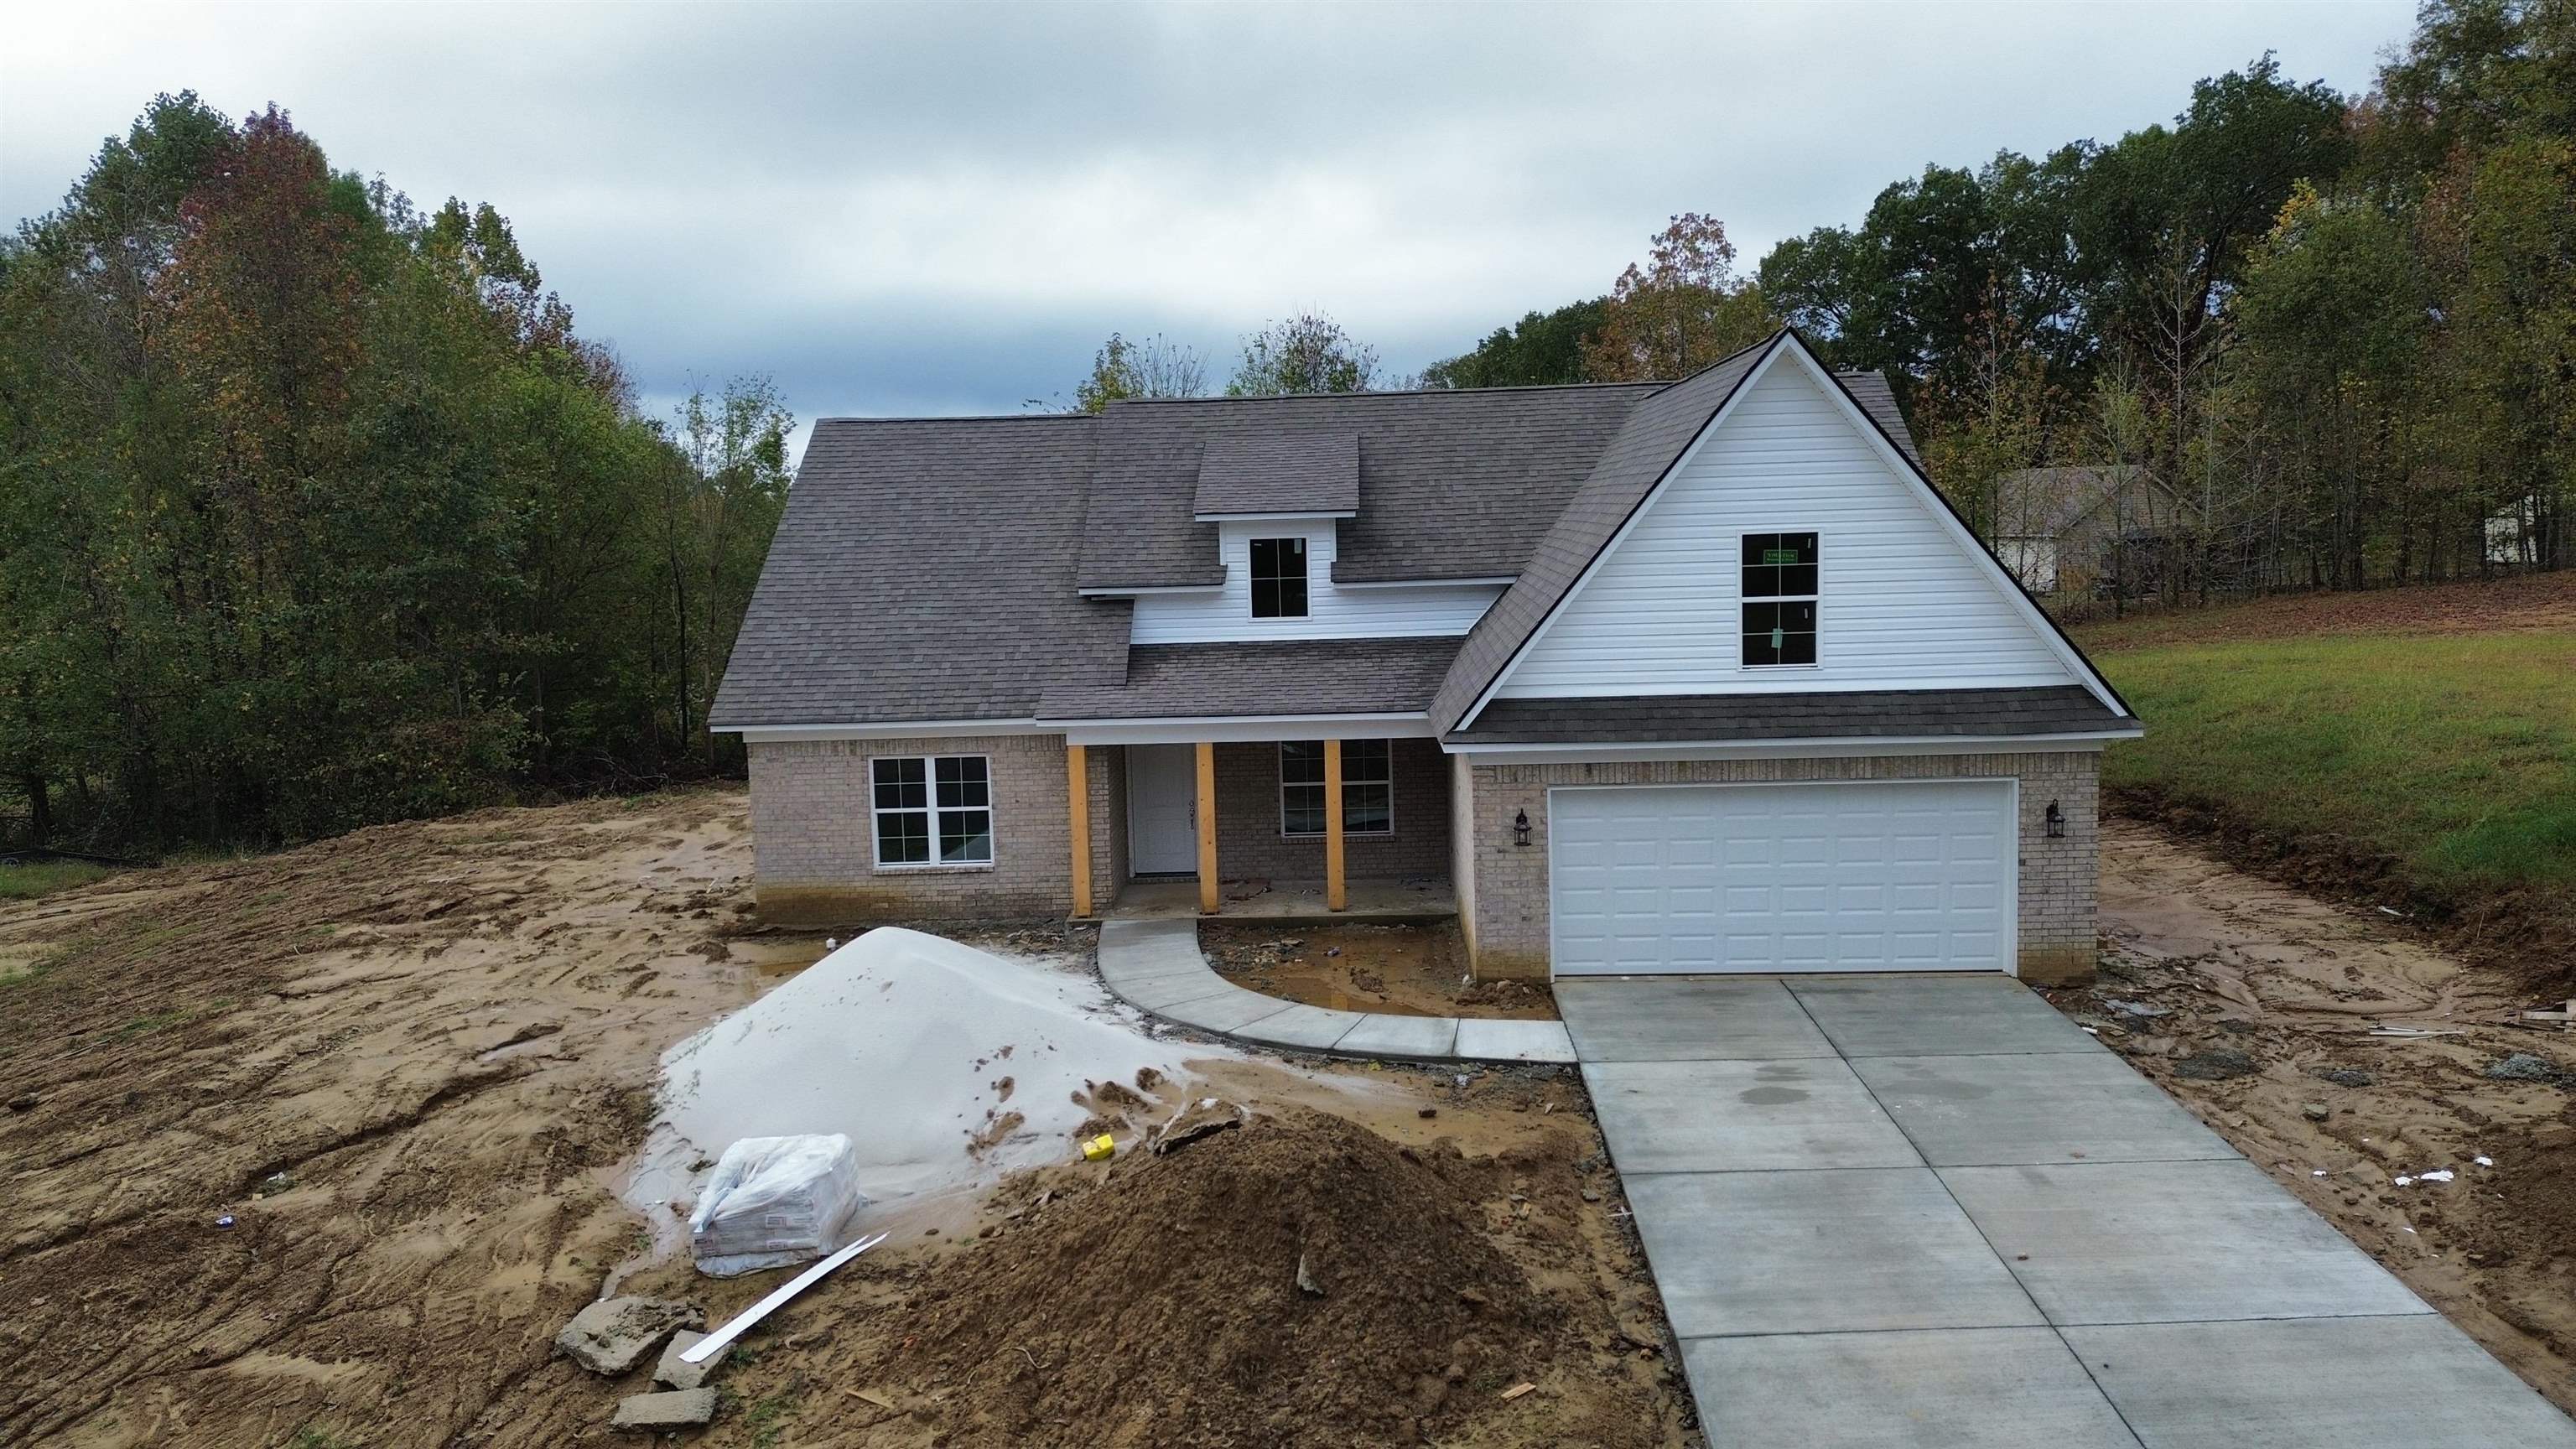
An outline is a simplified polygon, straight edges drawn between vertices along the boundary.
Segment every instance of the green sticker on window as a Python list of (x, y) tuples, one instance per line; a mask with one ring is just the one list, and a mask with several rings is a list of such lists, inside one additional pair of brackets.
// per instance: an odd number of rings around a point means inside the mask
[(1765, 550), (1763, 561), (1765, 565), (1794, 565), (1801, 562), (1799, 550), (1792, 548), (1772, 548)]

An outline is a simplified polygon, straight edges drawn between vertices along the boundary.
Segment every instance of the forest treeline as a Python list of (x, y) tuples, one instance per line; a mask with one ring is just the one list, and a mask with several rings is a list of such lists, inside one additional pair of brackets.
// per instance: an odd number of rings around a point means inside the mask
[(120, 851), (289, 840), (500, 800), (533, 788), (621, 788), (738, 767), (738, 745), (705, 732), (705, 715), (785, 497), (790, 417), (766, 379), (743, 378), (652, 418), (610, 351), (582, 338), (496, 211), (452, 201), (426, 212), (382, 183), (332, 169), (320, 147), (274, 108), (235, 123), (185, 93), (157, 99), (123, 138), (109, 141), (60, 206), (0, 243), (0, 844), (12, 835)]
[(2289, 80), (2269, 57), (2197, 85), (2174, 122), (2030, 157), (2006, 151), (1974, 169), (1936, 165), (1884, 189), (1857, 227), (1824, 227), (1783, 241), (1744, 272), (1715, 217), (1680, 215), (1608, 295), (1529, 315), (1424, 374), (1433, 387), (1615, 380), (1678, 375), (1791, 322), (1842, 366), (1883, 369), (1896, 379), (1935, 481), (1990, 538), (2013, 529), (1996, 481), (2022, 469), (2060, 464), (2145, 470), (2122, 530), (2146, 556), (2126, 572), (2130, 588), (2176, 596), (2276, 587), (2348, 588), (2576, 561), (2576, 0), (2431, 0), (2364, 95)]

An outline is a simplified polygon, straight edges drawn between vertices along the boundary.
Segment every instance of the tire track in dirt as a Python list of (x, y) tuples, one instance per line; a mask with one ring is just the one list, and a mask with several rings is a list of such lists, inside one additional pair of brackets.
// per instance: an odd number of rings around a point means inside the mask
[[(2104, 823), (2101, 920), (2106, 946), (2095, 986), (2045, 993), (2560, 1406), (2576, 1413), (2576, 1095), (2576, 1075), (2549, 1081), (2489, 1077), (2488, 1069), (2512, 1053), (2533, 1054), (2576, 1072), (2576, 1036), (2510, 1025), (2519, 1008), (2537, 1004), (2514, 984), (2521, 976), (2446, 955), (2428, 934), (2369, 911), (2319, 900), (2222, 865), (2147, 824), (2115, 819)], [(2437, 1036), (2372, 1036), (2380, 1022), (2423, 1027)], [(2422, 1177), (2448, 1167), (2451, 1181)]]

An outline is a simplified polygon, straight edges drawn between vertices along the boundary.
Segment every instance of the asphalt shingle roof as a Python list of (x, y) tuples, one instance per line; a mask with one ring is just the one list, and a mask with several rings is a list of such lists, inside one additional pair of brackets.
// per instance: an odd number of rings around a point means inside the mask
[[(1479, 669), (1488, 680), (1775, 338), (1681, 382), (1113, 403), (1102, 415), (818, 422), (712, 711), (713, 728), (959, 720), (1246, 712), (1310, 713), (1448, 708), (1435, 722), (1448, 726), (1484, 683), (1450, 698)], [(1082, 598), (1076, 590), (1217, 585), (1224, 577), (1207, 512), (1348, 511), (1337, 523), (1336, 582), (1515, 577), (1519, 580), (1467, 638), (1129, 647), (1130, 602)], [(1856, 398), (1912, 453), (1883, 378), (1844, 374)]]
[(1123, 679), (1060, 683), (1047, 691), (1038, 710), (1040, 719), (1116, 719), (1200, 716), (1414, 713), (1425, 709), (1462, 640), (1450, 636), (1136, 646), (1129, 650)]
[(1192, 511), (1199, 517), (1261, 513), (1356, 513), (1360, 499), (1359, 440), (1354, 432), (1299, 432), (1270, 435), (1224, 435), (1211, 438), (1203, 445)]
[(711, 727), (1030, 718), (1047, 682), (1065, 676), (1114, 676), (1126, 650), (1131, 604), (1080, 599), (1073, 583), (1097, 421), (1088, 417), (879, 421), (824, 419), (815, 426), (712, 712)]
[(1704, 742), (1761, 739), (2046, 735), (2129, 729), (2138, 721), (2108, 709), (2088, 688), (2073, 685), (2029, 688), (1773, 693), (1580, 699), (1500, 699), (1489, 704), (1468, 728), (1447, 737), (1465, 743)]
[(1222, 583), (1215, 524), (1193, 518), (1203, 450), (1212, 440), (1303, 433), (1349, 433), (1358, 437), (1359, 514), (1337, 523), (1337, 582), (1515, 575), (1539, 536), (1581, 483), (1631, 407), (1657, 384), (1116, 403), (1101, 416), (1100, 452), (1078, 580), (1084, 589), (1170, 587)]

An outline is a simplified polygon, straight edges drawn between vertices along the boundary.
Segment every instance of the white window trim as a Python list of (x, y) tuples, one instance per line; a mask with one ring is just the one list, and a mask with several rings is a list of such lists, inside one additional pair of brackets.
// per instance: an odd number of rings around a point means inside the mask
[[(1287, 828), (1286, 791), (1292, 784), (1285, 779), (1285, 749), (1288, 743), (1323, 743), (1319, 741), (1280, 741), (1275, 753), (1278, 769), (1279, 834), (1282, 839), (1297, 841), (1320, 841), (1327, 838), (1328, 831), (1294, 832)], [(1390, 838), (1396, 834), (1396, 793), (1394, 789), (1394, 752), (1391, 739), (1388, 743), (1386, 784), (1388, 801), (1387, 826), (1382, 830), (1357, 831), (1344, 828), (1344, 836), (1374, 839)], [(1349, 751), (1345, 749), (1345, 790), (1352, 783), (1347, 772)]]
[[(1736, 620), (1737, 668), (1740, 672), (1768, 674), (1773, 672), (1822, 669), (1823, 665), (1824, 612), (1822, 606), (1823, 556), (1823, 528), (1803, 526), (1746, 526), (1738, 529)], [(1818, 592), (1810, 595), (1777, 595), (1747, 596), (1742, 589), (1742, 571), (1745, 566), (1744, 539), (1765, 534), (1781, 535), (1813, 532), (1817, 538)], [(1804, 664), (1785, 663), (1755, 664), (1745, 658), (1742, 622), (1745, 606), (1755, 602), (1777, 603), (1806, 602), (1814, 605), (1817, 642), (1817, 660)]]
[[(1246, 537), (1246, 590), (1247, 616), (1256, 624), (1304, 624), (1312, 621), (1314, 604), (1314, 582), (1312, 577), (1313, 539), (1306, 534), (1272, 534)], [(1254, 552), (1260, 542), (1284, 543), (1293, 541), (1299, 545), (1300, 580), (1303, 585), (1303, 606), (1300, 612), (1293, 614), (1260, 615), (1257, 611), (1257, 591), (1260, 580), (1255, 571)]]
[[(869, 792), (871, 853), (875, 871), (884, 872), (957, 872), (994, 870), (998, 860), (1000, 830), (993, 771), (989, 755), (971, 753), (938, 755), (878, 755), (867, 757), (867, 783)], [(916, 862), (888, 862), (881, 857), (882, 837), (877, 827), (880, 815), (923, 813), (929, 826), (931, 860)], [(981, 861), (951, 861), (940, 859), (943, 839), (942, 815), (982, 810), (988, 818), (989, 856)], [(926, 793), (924, 807), (882, 807), (877, 804), (875, 769), (879, 761), (915, 760), (922, 763)], [(937, 762), (943, 759), (973, 759), (983, 762), (987, 800), (985, 806), (943, 806), (938, 803)]]

